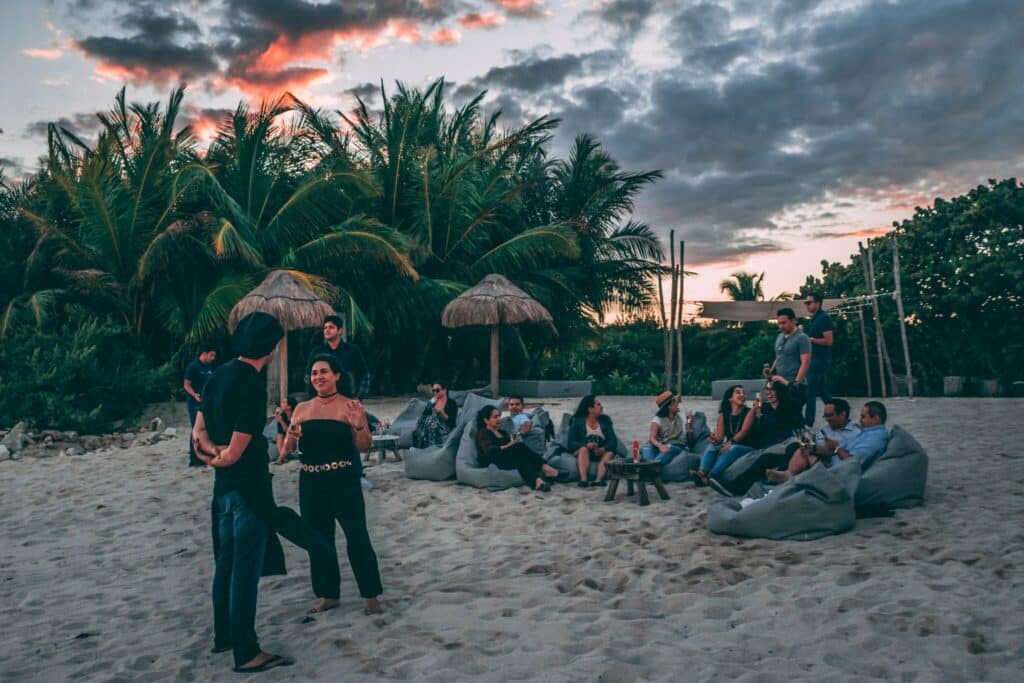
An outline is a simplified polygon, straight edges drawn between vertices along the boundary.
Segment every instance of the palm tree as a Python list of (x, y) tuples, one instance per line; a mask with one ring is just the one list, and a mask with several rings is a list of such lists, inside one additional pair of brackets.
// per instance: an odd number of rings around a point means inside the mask
[(730, 279), (725, 279), (720, 282), (720, 290), (724, 293), (733, 301), (763, 301), (765, 297), (762, 285), (766, 273), (755, 274), (741, 271), (732, 274)]
[(157, 313), (149, 304), (160, 281), (147, 275), (157, 263), (168, 261), (172, 251), (177, 259), (198, 245), (190, 231), (195, 192), (201, 180), (189, 128), (174, 129), (184, 90), (173, 90), (163, 111), (158, 104), (127, 106), (122, 88), (111, 111), (97, 115), (102, 127), (95, 145), (89, 145), (70, 132), (51, 124), (48, 131), (48, 154), (45, 165), (30, 194), (23, 201), (18, 213), (35, 228), (38, 239), (28, 266), (47, 269), (48, 289), (33, 293), (81, 303), (94, 310), (115, 314), (137, 338), (147, 329), (160, 326)]

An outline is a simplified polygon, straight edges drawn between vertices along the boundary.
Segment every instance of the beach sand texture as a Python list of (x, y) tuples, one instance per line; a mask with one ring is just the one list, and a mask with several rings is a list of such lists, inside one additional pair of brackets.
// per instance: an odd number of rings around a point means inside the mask
[[(703, 527), (711, 490), (670, 483), (670, 499), (642, 508), (621, 492), (613, 504), (601, 501), (605, 491), (558, 485), (549, 495), (517, 490), (486, 492), (451, 483), (411, 482), (393, 461), (367, 469), (376, 489), (366, 494), (369, 525), (384, 580), (383, 617), (365, 617), (348, 564), (342, 555), (342, 606), (310, 620), (303, 614), (313, 603), (305, 553), (285, 542), (290, 574), (262, 581), (257, 626), (265, 650), (295, 655), (298, 664), (263, 675), (260, 680), (430, 681), (493, 680), (591, 681), (741, 680), (1021, 681), (1024, 667), (1024, 429), (1019, 420), (1024, 401), (1015, 399), (889, 400), (889, 426), (902, 425), (927, 448), (931, 459), (927, 504), (889, 518), (859, 520), (853, 532), (812, 542), (776, 542), (713, 536)], [(0, 464), (0, 681), (86, 680), (177, 681), (237, 680), (229, 654), (212, 655), (211, 623), (210, 471), (186, 471), (185, 436), (153, 446), (77, 457), (26, 458)], [(650, 397), (606, 397), (603, 401), (622, 437), (643, 440), (654, 404)], [(274, 467), (278, 503), (297, 507), (297, 466)], [(382, 418), (396, 415), (405, 401), (394, 399), (366, 404)], [(682, 407), (713, 411), (712, 401), (694, 398)], [(555, 421), (570, 401), (548, 402)]]

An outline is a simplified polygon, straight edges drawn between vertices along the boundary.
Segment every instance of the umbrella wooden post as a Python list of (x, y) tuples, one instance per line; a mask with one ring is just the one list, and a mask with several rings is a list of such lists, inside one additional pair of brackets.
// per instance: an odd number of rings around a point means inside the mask
[(280, 342), (279, 349), (280, 372), (279, 385), (279, 392), (278, 403), (285, 400), (288, 395), (288, 332), (286, 331)]
[(490, 389), (493, 399), (499, 396), (498, 390), (499, 386), (499, 345), (500, 341), (499, 328), (497, 325), (492, 325), (490, 332)]

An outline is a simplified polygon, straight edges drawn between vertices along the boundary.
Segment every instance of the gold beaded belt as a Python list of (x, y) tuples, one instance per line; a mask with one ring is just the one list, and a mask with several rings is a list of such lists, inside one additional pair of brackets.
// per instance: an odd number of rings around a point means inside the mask
[(302, 464), (301, 469), (302, 471), (318, 473), (347, 468), (352, 466), (352, 461), (342, 460), (320, 465), (312, 465)]

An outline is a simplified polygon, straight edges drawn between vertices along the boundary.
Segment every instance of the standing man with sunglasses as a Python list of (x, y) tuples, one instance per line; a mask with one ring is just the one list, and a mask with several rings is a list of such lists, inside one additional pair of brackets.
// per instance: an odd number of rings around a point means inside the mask
[(812, 292), (805, 297), (804, 303), (810, 319), (806, 327), (806, 333), (811, 343), (811, 360), (807, 378), (805, 422), (809, 428), (814, 425), (817, 398), (821, 397), (824, 403), (828, 403), (832, 397), (827, 385), (832, 359), (832, 348), (834, 337), (834, 328), (832, 319), (822, 307), (823, 298), (821, 292)]

